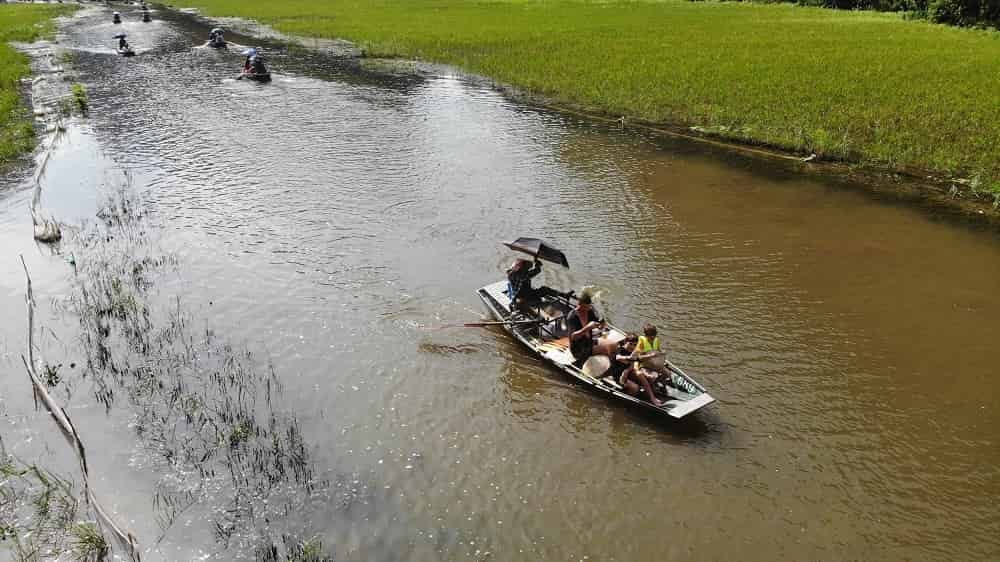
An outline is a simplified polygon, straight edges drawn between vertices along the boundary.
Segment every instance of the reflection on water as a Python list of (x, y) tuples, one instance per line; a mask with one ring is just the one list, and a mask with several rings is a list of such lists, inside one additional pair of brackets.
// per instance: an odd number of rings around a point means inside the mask
[[(127, 23), (130, 41), (145, 52), (129, 60), (104, 53), (104, 12), (81, 16), (66, 30), (91, 98), (91, 134), (112, 166), (131, 170), (153, 248), (172, 261), (131, 273), (104, 259), (142, 263), (142, 251), (101, 244), (108, 254), (80, 248), (84, 280), (62, 285), (60, 273), (38, 274), (52, 295), (76, 290), (87, 277), (127, 274), (117, 290), (132, 290), (144, 322), (109, 355), (128, 354), (130, 369), (112, 377), (133, 404), (107, 413), (83, 392), (73, 393), (74, 419), (101, 440), (108, 459), (94, 461), (115, 480), (125, 514), (175, 513), (172, 526), (136, 525), (149, 559), (231, 558), (211, 523), (226, 520), (232, 494), (198, 495), (209, 475), (184, 473), (148, 451), (150, 420), (172, 404), (159, 390), (146, 395), (126, 381), (161, 380), (166, 394), (223, 404), (228, 399), (192, 371), (225, 375), (229, 356), (257, 390), (269, 380), (284, 390), (268, 402), (239, 384), (231, 388), (251, 432), (235, 419), (215, 453), (222, 467), (234, 435), (287, 438), (281, 463), (301, 453), (326, 492), (312, 497), (286, 463), (284, 484), (261, 483), (282, 500), (262, 511), (272, 542), (316, 540), (337, 557), (376, 560), (670, 560), (746, 558), (773, 559), (993, 559), (1000, 556), (996, 430), (999, 420), (990, 359), (1000, 310), (1000, 243), (994, 238), (933, 222), (910, 208), (887, 206), (859, 193), (721, 151), (614, 131), (511, 104), (490, 91), (455, 76), (393, 77), (364, 72), (352, 63), (268, 45), (275, 81), (266, 86), (233, 80), (239, 56), (189, 48), (204, 41), (208, 29), (164, 11), (150, 27)], [(707, 385), (720, 403), (679, 425), (648, 418), (582, 390), (529, 355), (499, 329), (427, 329), (482, 317), (474, 289), (499, 277), (512, 256), (497, 242), (521, 235), (543, 235), (568, 254), (572, 269), (544, 266), (544, 282), (561, 288), (602, 287), (601, 310), (627, 330), (653, 320), (675, 361)], [(111, 321), (63, 328), (71, 357), (100, 361), (102, 330), (124, 330)], [(160, 348), (154, 338), (173, 323), (183, 325), (187, 346)], [(178, 405), (186, 434), (205, 446), (221, 439), (213, 427), (205, 438)], [(4, 212), (0, 236), (15, 241), (18, 208)], [(26, 417), (31, 401), (23, 395), (5, 405)], [(10, 301), (16, 302), (18, 281), (3, 279)], [(74, 384), (101, 388), (97, 375)], [(162, 421), (152, 436), (174, 430)]]

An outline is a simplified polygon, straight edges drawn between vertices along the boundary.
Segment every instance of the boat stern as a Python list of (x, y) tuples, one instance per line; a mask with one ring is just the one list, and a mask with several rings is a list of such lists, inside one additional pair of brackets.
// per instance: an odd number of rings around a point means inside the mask
[(500, 281), (485, 286), (479, 289), (477, 293), (492, 316), (498, 320), (504, 320), (509, 316), (511, 303), (507, 291), (507, 281)]
[(674, 407), (667, 410), (668, 415), (674, 418), (680, 419), (706, 406), (715, 402), (714, 398), (706, 392), (704, 392), (689, 400), (679, 401)]

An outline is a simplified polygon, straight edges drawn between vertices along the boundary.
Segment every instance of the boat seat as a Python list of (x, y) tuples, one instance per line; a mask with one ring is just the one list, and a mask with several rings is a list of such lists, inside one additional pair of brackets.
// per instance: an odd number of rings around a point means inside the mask
[(568, 337), (563, 337), (559, 338), (546, 341), (540, 348), (544, 350), (554, 349), (555, 350), (568, 350), (570, 346)]

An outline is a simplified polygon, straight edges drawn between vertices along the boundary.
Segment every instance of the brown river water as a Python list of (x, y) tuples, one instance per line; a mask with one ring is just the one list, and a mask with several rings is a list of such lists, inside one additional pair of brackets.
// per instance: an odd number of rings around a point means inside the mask
[[(442, 69), (415, 77), (363, 72), (353, 62), (265, 42), (275, 81), (266, 85), (234, 80), (240, 55), (197, 48), (209, 29), (186, 16), (160, 11), (144, 26), (126, 9), (124, 26), (111, 26), (109, 11), (90, 9), (65, 24), (60, 42), (75, 51), (75, 66), (90, 95), (90, 118), (74, 121), (46, 172), (44, 204), (60, 220), (75, 225), (55, 252), (31, 240), (29, 180), (16, 179), (0, 192), (0, 382), (0, 434), (7, 450), (72, 476), (76, 467), (45, 412), (35, 412), (20, 357), (26, 348), (22, 252), (34, 277), (43, 349), (63, 377), (52, 391), (72, 417), (88, 449), (93, 485), (117, 517), (136, 534), (146, 561), (254, 559), (256, 545), (286, 536), (319, 541), (335, 560), (1000, 560), (1000, 393), (996, 389), (1000, 318), (1000, 239), (907, 205), (881, 200), (852, 185), (718, 148), (650, 137), (519, 105), (477, 82)], [(599, 308), (623, 329), (655, 321), (674, 361), (707, 387), (719, 402), (679, 423), (649, 417), (590, 393), (531, 356), (500, 329), (433, 329), (485, 317), (474, 290), (501, 277), (512, 256), (498, 241), (540, 235), (567, 253), (571, 269), (546, 264), (542, 279), (556, 288), (600, 287)], [(255, 449), (256, 465), (231, 454), (247, 430), (222, 429), (226, 444), (204, 438), (204, 426), (249, 423), (225, 414), (235, 408), (254, 421), (264, 444), (288, 440), (287, 452)], [(77, 304), (101, 288), (136, 299), (96, 320)], [(115, 193), (131, 202), (125, 221), (97, 220), (98, 208)], [(202, 413), (185, 419), (161, 390), (172, 385)], [(111, 35), (123, 27), (140, 56), (114, 56)], [(208, 381), (210, 372), (237, 373), (248, 383), (237, 392)], [(111, 341), (110, 363), (92, 350)], [(133, 281), (102, 283), (120, 269)]]

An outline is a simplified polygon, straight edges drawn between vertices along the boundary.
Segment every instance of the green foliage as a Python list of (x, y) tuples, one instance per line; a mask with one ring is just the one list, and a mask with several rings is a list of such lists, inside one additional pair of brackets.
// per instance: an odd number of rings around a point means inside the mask
[(62, 366), (62, 364), (55, 365), (45, 364), (42, 373), (42, 381), (49, 387), (55, 387), (61, 380), (61, 376), (57, 373)]
[(82, 114), (86, 115), (89, 107), (87, 93), (85, 87), (79, 83), (74, 83), (71, 87), (74, 102), (76, 106)]
[(106, 539), (94, 523), (88, 522), (82, 522), (74, 525), (70, 531), (73, 537), (73, 547), (72, 551), (75, 559), (80, 562), (99, 562), (106, 559), (110, 549)]
[(701, 127), (727, 138), (891, 167), (915, 167), (944, 173), (981, 174), (985, 180), (1000, 180), (1000, 39), (995, 32), (951, 28), (909, 21), (896, 14), (835, 11), (781, 4), (663, 2), (575, 1), (344, 0), (338, 2), (241, 0), (177, 0), (176, 4), (201, 7), (207, 15), (231, 15), (254, 18), (287, 33), (353, 40), (371, 56), (416, 58), (452, 64), (560, 102), (636, 119)]
[(8, 551), (9, 559), (20, 561), (43, 560), (43, 553), (47, 555), (46, 559), (57, 559), (62, 552), (66, 551), (66, 543), (71, 534), (71, 528), (77, 513), (78, 504), (70, 484), (56, 475), (34, 465), (26, 464), (6, 454), (0, 440), (0, 549)]
[(1000, 0), (929, 0), (926, 11), (929, 18), (934, 22), (956, 25), (970, 26), (974, 25), (1000, 27)]
[(12, 41), (30, 42), (50, 34), (53, 29), (51, 18), (69, 12), (72, 8), (54, 5), (0, 4), (0, 168), (18, 155), (32, 148), (34, 141), (34, 133), (29, 113), (21, 104), (19, 88), (21, 78), (27, 75), (30, 70), (27, 58), (7, 44)]
[(903, 12), (928, 18), (934, 22), (962, 26), (975, 26), (1000, 28), (1000, 0), (756, 0), (763, 3), (790, 2), (805, 6), (850, 10), (869, 10), (893, 12)]

